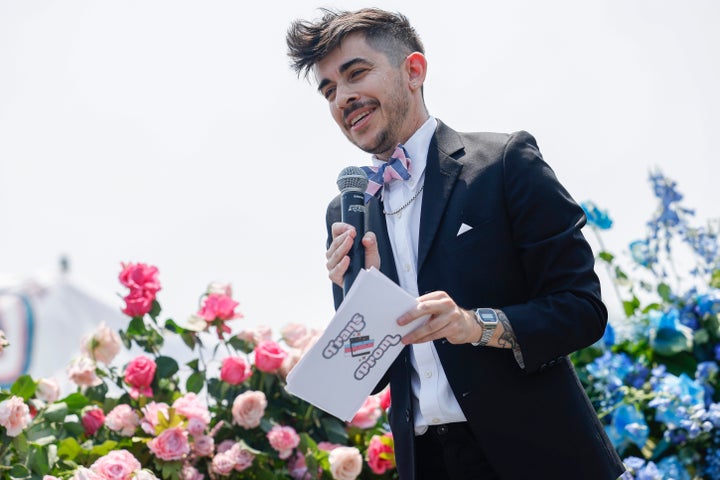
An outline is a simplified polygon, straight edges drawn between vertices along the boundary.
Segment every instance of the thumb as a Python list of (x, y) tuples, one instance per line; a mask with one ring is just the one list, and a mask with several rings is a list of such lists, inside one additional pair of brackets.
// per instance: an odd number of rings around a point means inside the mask
[(362, 239), (362, 243), (364, 248), (365, 254), (365, 268), (368, 269), (371, 267), (380, 268), (380, 256), (376, 237), (373, 232), (367, 232)]

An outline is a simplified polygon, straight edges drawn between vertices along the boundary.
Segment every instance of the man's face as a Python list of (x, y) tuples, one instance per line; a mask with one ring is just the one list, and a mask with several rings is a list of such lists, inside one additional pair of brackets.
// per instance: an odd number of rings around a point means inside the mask
[(406, 141), (413, 132), (415, 127), (409, 115), (412, 99), (407, 76), (402, 65), (398, 67), (393, 66), (385, 54), (370, 47), (366, 42), (363, 34), (355, 33), (345, 38), (339, 47), (332, 51), (316, 65), (318, 89), (328, 102), (332, 116), (342, 131), (349, 140), (364, 151), (375, 154), (381, 158), (388, 158), (398, 143)]

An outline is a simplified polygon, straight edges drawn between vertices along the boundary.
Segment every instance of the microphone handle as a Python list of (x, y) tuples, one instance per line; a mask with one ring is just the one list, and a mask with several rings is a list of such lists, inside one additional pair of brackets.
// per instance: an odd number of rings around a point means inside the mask
[(362, 245), (361, 240), (364, 234), (365, 214), (364, 193), (357, 191), (347, 191), (341, 193), (341, 218), (342, 222), (353, 226), (356, 231), (356, 235), (349, 253), (350, 263), (347, 271), (344, 277), (343, 288), (344, 295), (347, 295), (355, 279), (364, 265), (364, 248)]

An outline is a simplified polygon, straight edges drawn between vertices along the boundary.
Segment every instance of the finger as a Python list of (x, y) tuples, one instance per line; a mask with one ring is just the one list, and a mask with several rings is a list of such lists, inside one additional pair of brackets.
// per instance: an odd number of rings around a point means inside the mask
[(340, 222), (336, 222), (331, 225), (331, 234), (333, 238), (334, 238), (343, 233), (349, 230), (354, 230), (354, 227), (346, 223)]
[(329, 277), (332, 282), (341, 287), (343, 286), (345, 273), (346, 273), (349, 266), (350, 260), (349, 256), (345, 256), (331, 269), (329, 269)]
[(333, 243), (326, 253), (327, 258), (326, 269), (330, 272), (336, 268), (340, 262), (347, 258), (349, 263), (349, 258), (348, 254), (352, 246), (353, 241), (346, 232), (333, 241)]
[(373, 232), (368, 232), (363, 236), (362, 242), (365, 252), (365, 268), (374, 267), (378, 269), (380, 268), (380, 256), (376, 237)]

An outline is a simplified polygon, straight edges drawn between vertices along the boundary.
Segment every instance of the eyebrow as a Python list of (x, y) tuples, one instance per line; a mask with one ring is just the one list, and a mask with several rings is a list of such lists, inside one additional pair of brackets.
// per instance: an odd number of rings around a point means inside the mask
[[(340, 74), (342, 74), (355, 65), (360, 63), (369, 65), (372, 63), (367, 60), (361, 57), (356, 57), (342, 64), (338, 69)], [(322, 93), (323, 88), (331, 81), (327, 79), (324, 79), (320, 81), (317, 89), (319, 93), (323, 94)]]

